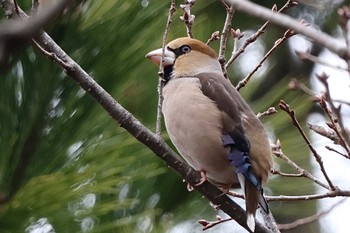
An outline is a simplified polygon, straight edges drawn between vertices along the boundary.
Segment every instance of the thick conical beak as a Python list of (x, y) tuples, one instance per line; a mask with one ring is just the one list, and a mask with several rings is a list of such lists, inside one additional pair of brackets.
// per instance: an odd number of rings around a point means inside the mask
[[(152, 62), (159, 66), (162, 59), (162, 48), (151, 51), (147, 55), (146, 53), (146, 58), (150, 59)], [(175, 54), (167, 49), (165, 49), (163, 66), (165, 67), (171, 65), (173, 65), (175, 60)]]

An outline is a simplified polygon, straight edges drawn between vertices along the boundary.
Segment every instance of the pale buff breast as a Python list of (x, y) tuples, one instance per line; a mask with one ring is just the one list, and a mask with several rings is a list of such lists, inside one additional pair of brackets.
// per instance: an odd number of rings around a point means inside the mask
[(182, 156), (194, 169), (206, 171), (207, 176), (210, 181), (216, 185), (226, 187), (238, 184), (238, 181), (234, 169), (230, 164), (227, 158), (230, 149), (223, 147), (221, 139), (223, 125), (222, 124), (222, 112), (216, 106), (213, 101), (204, 95), (201, 90), (199, 80), (195, 78), (178, 78), (170, 81), (164, 88), (164, 100), (162, 109), (167, 130), (171, 140)]

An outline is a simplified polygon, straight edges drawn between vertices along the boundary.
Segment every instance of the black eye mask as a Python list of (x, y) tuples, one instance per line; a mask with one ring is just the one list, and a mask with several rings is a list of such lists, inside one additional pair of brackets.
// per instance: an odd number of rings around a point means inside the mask
[(191, 51), (191, 47), (188, 45), (182, 45), (181, 47), (174, 49), (173, 49), (169, 47), (166, 48), (171, 51), (175, 54), (176, 59), (177, 58), (182, 55), (190, 52)]

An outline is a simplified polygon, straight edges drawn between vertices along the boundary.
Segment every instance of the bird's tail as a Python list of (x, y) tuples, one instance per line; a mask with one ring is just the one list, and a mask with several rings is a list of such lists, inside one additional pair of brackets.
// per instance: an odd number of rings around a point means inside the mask
[(255, 228), (255, 218), (256, 210), (259, 204), (260, 204), (261, 208), (267, 213), (269, 213), (269, 209), (266, 201), (263, 195), (263, 191), (262, 189), (258, 190), (247, 179), (244, 179), (244, 187), (241, 188), (245, 191), (244, 192), (246, 205), (247, 219), (247, 225), (252, 232), (254, 232)]
[(257, 190), (251, 183), (246, 180), (245, 182), (245, 186), (243, 190), (245, 191), (246, 213), (247, 211), (247, 224), (251, 231), (254, 232), (255, 228), (255, 215), (256, 211), (259, 201), (260, 195), (260, 191)]

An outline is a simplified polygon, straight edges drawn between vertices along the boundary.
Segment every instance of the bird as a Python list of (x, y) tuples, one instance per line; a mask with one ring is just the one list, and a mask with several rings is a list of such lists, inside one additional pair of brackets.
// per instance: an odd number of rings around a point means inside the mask
[(199, 184), (207, 180), (227, 193), (230, 188), (241, 188), (245, 198), (247, 218), (247, 225), (253, 233), (255, 226), (255, 216), (259, 203), (264, 212), (269, 213), (269, 209), (266, 200), (263, 195), (263, 190), (262, 186), (267, 180), (273, 163), (270, 143), (262, 124), (253, 111), (228, 79), (224, 76), (215, 50), (199, 40), (187, 37), (182, 37), (169, 42), (164, 49), (164, 58), (162, 48), (150, 52), (145, 56), (158, 66), (163, 60), (164, 74), (163, 100), (162, 111), (166, 129), (170, 139), (184, 160), (196, 170), (200, 172), (202, 178)]

